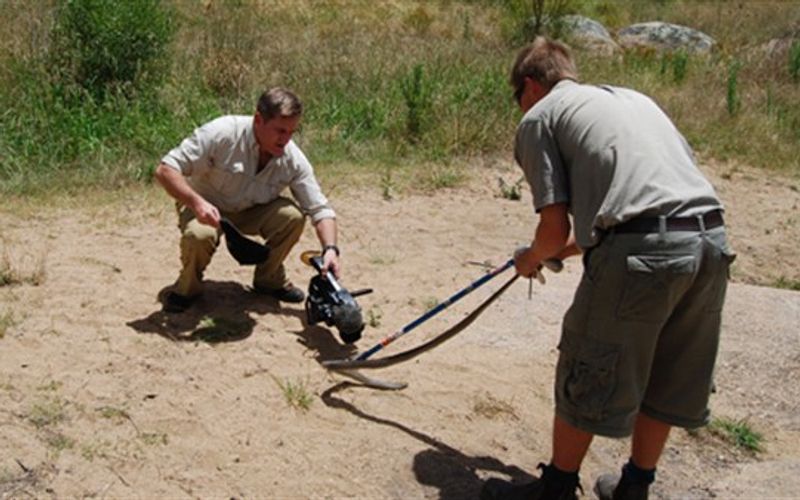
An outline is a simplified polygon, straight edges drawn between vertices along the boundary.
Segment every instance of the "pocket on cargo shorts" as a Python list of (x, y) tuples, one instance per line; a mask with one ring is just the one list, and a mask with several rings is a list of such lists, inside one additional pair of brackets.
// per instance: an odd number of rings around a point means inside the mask
[(559, 345), (560, 354), (556, 377), (556, 398), (562, 409), (582, 420), (601, 421), (607, 416), (606, 407), (616, 387), (617, 379), (617, 367), (620, 351), (620, 346), (586, 338), (576, 339), (564, 337)]
[(714, 249), (712, 253), (713, 258), (719, 261), (715, 265), (720, 266), (712, 288), (708, 296), (708, 301), (704, 311), (711, 313), (718, 313), (722, 311), (727, 288), (727, 282), (730, 278), (730, 267), (737, 255), (729, 245), (724, 235), (721, 240), (716, 240), (712, 238), (707, 239)]
[(625, 319), (650, 323), (659, 323), (665, 320), (669, 313), (670, 291), (671, 285), (676, 275), (690, 276), (697, 270), (697, 258), (693, 255), (628, 255), (626, 259), (627, 275), (623, 292), (617, 308), (617, 316), (621, 319)]

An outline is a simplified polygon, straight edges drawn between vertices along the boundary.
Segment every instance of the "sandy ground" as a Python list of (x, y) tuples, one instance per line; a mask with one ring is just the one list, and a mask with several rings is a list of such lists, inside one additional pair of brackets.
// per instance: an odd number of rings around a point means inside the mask
[[(0, 289), (0, 498), (474, 498), (486, 476), (526, 479), (549, 455), (552, 408), (552, 379), (560, 321), (581, 273), (578, 261), (572, 262), (544, 286), (518, 281), (465, 332), (413, 361), (369, 375), (409, 383), (403, 391), (379, 391), (354, 385), (320, 367), (319, 360), (344, 358), (356, 352), (325, 327), (305, 325), (303, 306), (284, 306), (247, 292), (251, 270), (238, 266), (222, 248), (207, 272), (207, 292), (199, 305), (183, 315), (164, 316), (155, 296), (177, 276), (178, 238), (171, 202), (156, 187), (35, 209), (20, 200), (0, 204), (0, 265), (23, 282)], [(726, 204), (732, 242), (739, 253), (724, 315), (723, 338), (712, 405), (714, 416), (743, 421), (765, 438), (763, 453), (740, 451), (708, 432), (675, 431), (665, 452), (652, 497), (681, 499), (800, 497), (800, 335), (800, 292), (753, 285), (800, 280), (796, 248), (800, 240), (797, 181), (746, 169), (707, 165), (706, 169)], [(407, 194), (386, 202), (377, 188), (336, 188), (330, 196), (339, 213), (345, 284), (352, 289), (372, 286), (376, 292), (359, 298), (369, 325), (356, 349), (362, 351), (482, 275), (483, 270), (469, 261), (502, 262), (532, 235), (535, 222), (527, 190), (520, 202), (497, 198), (497, 176), (512, 182), (519, 176), (510, 166), (493, 165), (474, 172), (467, 185), (430, 194)], [(387, 355), (415, 346), (455, 323), (511, 275), (503, 274), (386, 349)], [(587, 499), (596, 475), (618, 467), (627, 457), (628, 440), (596, 439), (581, 472)], [(294, 281), (304, 287), (313, 273), (296, 258), (302, 249), (317, 248), (310, 228), (287, 262)], [(290, 395), (307, 398), (307, 405), (290, 405)]]

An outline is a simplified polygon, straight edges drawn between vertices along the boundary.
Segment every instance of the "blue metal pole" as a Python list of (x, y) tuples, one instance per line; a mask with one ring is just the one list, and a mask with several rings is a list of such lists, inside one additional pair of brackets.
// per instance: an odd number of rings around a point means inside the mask
[(401, 329), (386, 337), (373, 347), (359, 355), (355, 360), (362, 361), (367, 359), (391, 343), (398, 338), (404, 335), (465, 296), (496, 276), (514, 265), (514, 260), (510, 259), (505, 263), (486, 274), (450, 297), (405, 326)]

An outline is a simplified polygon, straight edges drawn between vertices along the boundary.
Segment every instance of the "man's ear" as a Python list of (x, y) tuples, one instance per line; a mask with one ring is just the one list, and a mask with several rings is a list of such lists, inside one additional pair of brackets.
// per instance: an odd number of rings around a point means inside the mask
[(541, 82), (535, 78), (530, 77), (526, 77), (526, 80), (528, 80), (537, 101), (542, 97), (547, 94), (548, 90)]

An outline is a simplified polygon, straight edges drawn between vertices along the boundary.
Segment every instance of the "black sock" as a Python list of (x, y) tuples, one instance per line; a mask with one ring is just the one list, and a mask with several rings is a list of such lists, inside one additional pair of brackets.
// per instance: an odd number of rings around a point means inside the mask
[(628, 462), (623, 466), (622, 471), (623, 476), (630, 482), (635, 483), (639, 483), (650, 484), (654, 482), (655, 478), (656, 469), (643, 469), (639, 467), (634, 463), (631, 457)]

